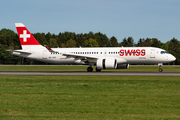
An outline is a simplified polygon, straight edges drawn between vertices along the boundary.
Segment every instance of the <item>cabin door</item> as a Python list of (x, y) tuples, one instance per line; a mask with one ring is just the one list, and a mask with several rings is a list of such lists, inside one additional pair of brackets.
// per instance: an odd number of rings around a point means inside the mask
[(156, 50), (152, 49), (150, 51), (150, 58), (155, 58), (155, 51)]

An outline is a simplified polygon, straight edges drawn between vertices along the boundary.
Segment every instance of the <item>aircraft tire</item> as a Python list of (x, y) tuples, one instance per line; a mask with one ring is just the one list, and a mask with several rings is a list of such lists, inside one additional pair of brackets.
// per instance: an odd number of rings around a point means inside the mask
[(160, 68), (159, 71), (160, 72), (164, 71)]
[(93, 68), (92, 67), (88, 67), (87, 70), (87, 72), (92, 72), (93, 70)]
[(101, 72), (101, 69), (97, 69), (97, 66), (96, 68), (96, 72)]

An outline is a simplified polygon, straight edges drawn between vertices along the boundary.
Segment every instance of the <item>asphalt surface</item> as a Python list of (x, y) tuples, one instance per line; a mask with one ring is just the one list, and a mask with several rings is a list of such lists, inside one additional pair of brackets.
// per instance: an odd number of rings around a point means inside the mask
[(18, 75), (35, 76), (54, 76), (52, 75), (57, 76), (180, 76), (180, 72), (74, 72), (68, 71), (64, 72), (60, 71), (56, 72), (58, 71), (0, 71), (0, 75)]

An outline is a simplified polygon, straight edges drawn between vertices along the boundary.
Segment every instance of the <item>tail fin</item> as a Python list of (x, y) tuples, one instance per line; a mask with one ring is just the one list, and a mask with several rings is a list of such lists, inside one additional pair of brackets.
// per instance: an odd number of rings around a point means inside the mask
[(39, 44), (39, 43), (33, 36), (25, 26), (21, 23), (15, 23), (16, 28), (18, 33), (19, 39), (23, 50), (24, 49), (33, 49), (38, 47), (39, 48), (45, 48)]

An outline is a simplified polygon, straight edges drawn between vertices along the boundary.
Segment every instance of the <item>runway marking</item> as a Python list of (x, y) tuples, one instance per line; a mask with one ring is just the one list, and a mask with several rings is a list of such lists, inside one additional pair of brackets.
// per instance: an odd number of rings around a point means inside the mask
[(58, 71), (0, 71), (0, 75), (18, 75), (35, 76), (180, 76), (180, 72), (75, 72), (69, 71), (71, 72), (67, 71), (66, 72)]

